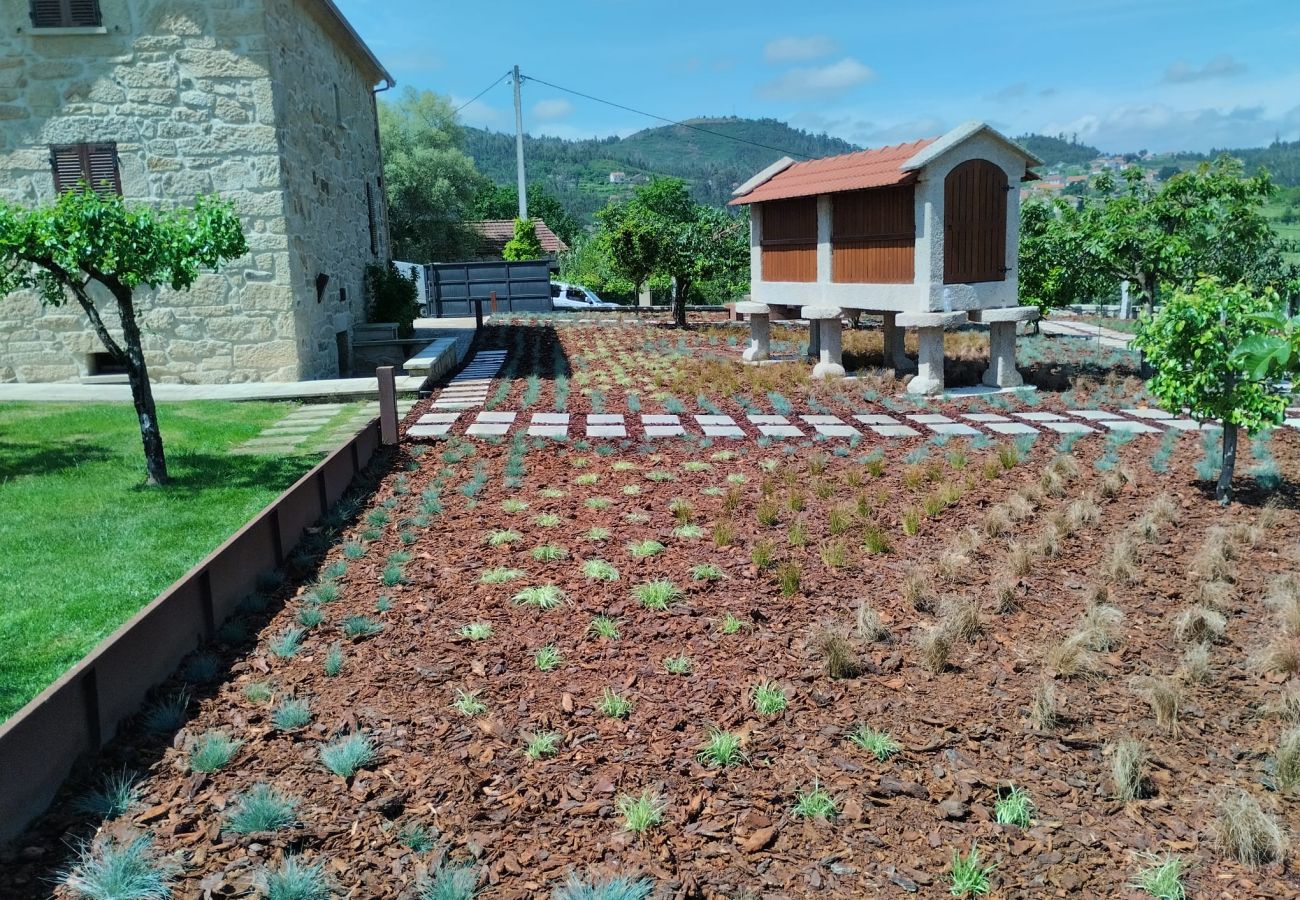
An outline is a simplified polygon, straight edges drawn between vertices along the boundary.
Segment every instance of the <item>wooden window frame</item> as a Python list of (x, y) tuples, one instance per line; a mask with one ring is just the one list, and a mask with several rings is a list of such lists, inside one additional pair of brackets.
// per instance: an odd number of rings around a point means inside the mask
[[(29, 0), (29, 13), (33, 29), (68, 29), (103, 28), (102, 12), (98, 0)], [(50, 17), (57, 13), (57, 18)]]
[[(837, 284), (910, 284), (915, 282), (915, 187), (907, 185), (839, 192), (832, 195), (831, 230), (832, 264), (831, 281)], [(877, 203), (887, 207), (892, 204), (897, 209), (905, 212), (907, 227), (892, 231), (848, 230), (841, 225), (840, 204), (846, 203), (851, 199)], [(868, 275), (853, 278), (850, 272), (855, 268), (861, 270), (862, 265), (846, 261), (846, 255), (865, 250), (895, 251), (896, 260), (906, 256), (905, 264), (899, 263), (891, 275), (881, 273), (879, 260), (874, 261), (875, 270)], [(898, 226), (903, 223), (900, 215)]]
[[(121, 173), (116, 142), (87, 142), (86, 143), (50, 145), (50, 162), (55, 191), (60, 194), (78, 189), (83, 182), (97, 193), (123, 195)], [(95, 160), (106, 156), (111, 160), (111, 179), (105, 178), (94, 180), (93, 176)], [(69, 181), (60, 165), (61, 158), (65, 160), (75, 156), (78, 178)]]
[[(762, 206), (762, 229), (760, 242), (761, 275), (762, 281), (774, 283), (814, 283), (818, 280), (817, 261), (818, 232), (817, 215), (817, 198), (813, 196), (767, 201)], [(772, 237), (769, 225), (773, 220), (772, 212), (776, 207), (795, 206), (811, 207), (811, 232), (797, 234), (793, 236)], [(768, 276), (776, 271), (787, 271), (792, 268), (798, 269), (800, 277), (773, 279)], [(793, 266), (787, 257), (791, 257), (798, 253), (797, 264)], [(811, 258), (811, 268), (807, 265)]]
[[(1015, 189), (1001, 167), (987, 159), (973, 158), (954, 166), (944, 178), (944, 212), (943, 243), (944, 263), (943, 284), (974, 284), (1004, 282), (1011, 269), (1007, 261), (1006, 230), (1009, 216), (1007, 194)], [(956, 201), (959, 188), (956, 180), (970, 170), (979, 170), (993, 178), (996, 188), (986, 199), (992, 201), (991, 214), (997, 226), (981, 232), (970, 231), (969, 219), (976, 217), (981, 210), (987, 214), (990, 207), (973, 206), (967, 209), (961, 208)], [(975, 240), (973, 251), (970, 243), (963, 244), (959, 255), (959, 236), (968, 242)], [(986, 263), (988, 268), (978, 267), (980, 262)]]
[(365, 183), (365, 191), (371, 255), (378, 256), (379, 252), (377, 220), (374, 190), (367, 179)]

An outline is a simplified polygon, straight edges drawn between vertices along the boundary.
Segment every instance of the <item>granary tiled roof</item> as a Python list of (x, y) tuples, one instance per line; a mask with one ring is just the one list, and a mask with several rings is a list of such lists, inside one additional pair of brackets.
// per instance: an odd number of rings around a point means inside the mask
[(937, 139), (927, 138), (911, 142), (790, 164), (748, 191), (730, 201), (731, 205), (738, 205), (846, 191), (906, 184), (916, 181), (917, 171), (903, 171), (902, 165)]

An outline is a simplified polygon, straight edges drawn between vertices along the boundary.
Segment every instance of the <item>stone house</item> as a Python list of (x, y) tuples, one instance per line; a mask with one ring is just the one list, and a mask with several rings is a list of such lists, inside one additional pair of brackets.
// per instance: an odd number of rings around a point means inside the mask
[[(82, 180), (148, 204), (189, 203), (199, 193), (216, 193), (233, 202), (244, 224), (250, 252), (217, 274), (204, 274), (189, 291), (138, 295), (149, 372), (158, 381), (208, 383), (326, 378), (348, 373), (352, 326), (365, 322), (364, 268), (389, 256), (375, 94), (394, 81), (330, 0), (13, 0), (0, 4), (0, 198), (33, 206)], [(117, 376), (77, 305), (44, 309), (33, 295), (0, 298), (0, 381), (55, 381)]]
[(1029, 169), (1042, 161), (984, 123), (969, 122), (939, 137), (802, 162), (784, 158), (739, 186), (731, 203), (751, 207), (751, 300), (736, 309), (761, 318), (746, 358), (753, 363), (767, 359), (765, 322), (772, 306), (783, 307), (812, 322), (811, 354), (820, 358), (815, 377), (841, 375), (839, 322), (846, 312), (882, 315), (886, 356), (900, 371), (914, 368), (903, 352), (902, 328), (918, 329), (919, 354), (909, 392), (929, 394), (943, 392), (943, 328), (971, 322), (989, 325), (992, 356), (985, 383), (993, 387), (1017, 387), (1021, 382), (1014, 361), (1016, 325), (1035, 316), (1035, 308), (1018, 306), (1019, 183), (1037, 178)]

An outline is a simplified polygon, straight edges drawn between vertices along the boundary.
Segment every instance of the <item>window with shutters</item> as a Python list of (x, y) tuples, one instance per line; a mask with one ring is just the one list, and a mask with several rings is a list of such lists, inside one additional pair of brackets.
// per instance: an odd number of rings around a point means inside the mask
[(98, 0), (30, 0), (30, 12), (33, 28), (73, 28), (102, 26), (102, 17)]
[(838, 283), (911, 283), (914, 279), (914, 253), (915, 233), (914, 190), (911, 185), (836, 193), (832, 197), (832, 281)]
[(97, 192), (105, 194), (122, 194), (122, 188), (115, 143), (84, 143), (51, 146), (51, 164), (55, 189), (59, 193), (77, 189), (84, 182)]
[(813, 282), (817, 280), (817, 202), (815, 197), (771, 201), (761, 204), (762, 229), (761, 236), (762, 280), (768, 282)]
[(1006, 238), (1008, 181), (1003, 169), (986, 160), (974, 159), (956, 166), (946, 177), (944, 187), (944, 283), (973, 283), (1005, 280), (1008, 269), (1006, 262)]
[(372, 256), (377, 256), (379, 251), (375, 201), (374, 193), (368, 181), (366, 181), (365, 188), (370, 244), (370, 248)]

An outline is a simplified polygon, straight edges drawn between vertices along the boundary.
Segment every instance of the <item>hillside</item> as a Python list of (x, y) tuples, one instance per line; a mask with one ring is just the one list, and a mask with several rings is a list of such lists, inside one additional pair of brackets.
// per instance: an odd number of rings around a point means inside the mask
[(1034, 134), (1026, 134), (1014, 138), (1020, 145), (1043, 160), (1046, 167), (1061, 165), (1085, 166), (1092, 160), (1104, 154), (1095, 147), (1080, 143), (1073, 137), (1067, 140), (1064, 135), (1053, 136)]
[[(655, 127), (628, 136), (573, 141), (554, 137), (525, 137), (525, 155), (529, 180), (539, 180), (585, 223), (610, 199), (629, 196), (636, 182), (658, 174), (686, 179), (697, 201), (721, 205), (727, 201), (734, 187), (782, 156), (815, 157), (848, 152), (858, 148), (838, 138), (808, 133), (772, 119), (708, 118), (689, 121), (712, 134), (681, 126)], [(482, 173), (499, 184), (513, 184), (515, 176), (514, 135), (465, 128), (465, 147)], [(629, 180), (620, 184), (610, 184), (610, 172), (624, 172)]]

